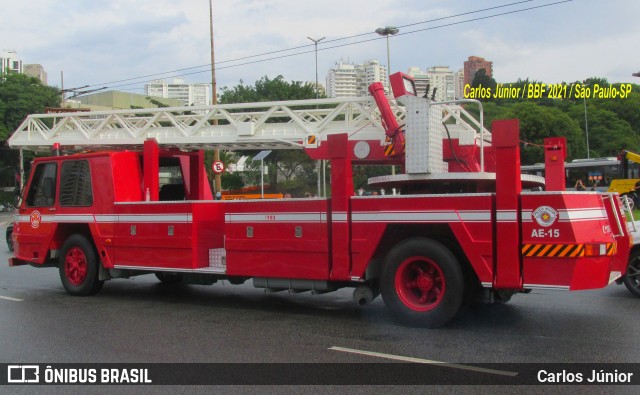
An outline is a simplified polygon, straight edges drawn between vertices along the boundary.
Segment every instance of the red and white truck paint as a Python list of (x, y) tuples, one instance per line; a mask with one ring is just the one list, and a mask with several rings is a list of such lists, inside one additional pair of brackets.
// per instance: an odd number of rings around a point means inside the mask
[[(88, 296), (100, 290), (106, 280), (155, 273), (161, 281), (211, 284), (223, 279), (235, 285), (252, 278), (254, 286), (270, 290), (326, 292), (352, 286), (355, 300), (364, 305), (380, 294), (397, 319), (412, 326), (440, 327), (452, 319), (464, 303), (482, 295), (505, 301), (513, 294), (538, 288), (573, 290), (601, 288), (618, 279), (625, 271), (631, 243), (617, 194), (565, 191), (548, 182), (546, 191), (540, 190), (545, 180), (520, 174), (518, 120), (494, 121), (491, 145), (480, 148), (477, 138), (466, 144), (460, 136), (443, 136), (441, 129), (428, 132), (436, 106), (407, 89), (394, 87), (395, 94), (417, 118), (407, 117), (403, 135), (387, 133), (396, 149), (390, 160), (397, 163), (398, 151), (405, 155), (404, 173), (372, 179), (369, 185), (398, 193), (374, 196), (355, 196), (352, 178), (352, 162), (363, 162), (369, 149), (384, 151), (386, 147), (364, 147), (345, 134), (333, 133), (320, 145), (306, 148), (310, 156), (330, 160), (331, 198), (218, 201), (212, 199), (201, 150), (187, 151), (164, 146), (158, 138), (146, 139), (143, 149), (111, 150), (36, 158), (16, 217), (13, 236), (14, 252), (9, 265), (56, 266), (67, 293)], [(547, 146), (547, 159), (555, 163), (563, 162), (565, 147), (553, 140)], [(161, 186), (158, 173), (168, 165), (179, 169), (179, 181)], [(379, 164), (385, 157), (376, 151), (371, 157)], [(480, 171), (486, 166), (496, 172)]]

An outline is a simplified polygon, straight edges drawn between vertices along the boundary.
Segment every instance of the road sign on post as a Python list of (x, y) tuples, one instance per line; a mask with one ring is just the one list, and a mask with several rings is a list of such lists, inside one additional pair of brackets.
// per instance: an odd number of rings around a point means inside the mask
[(267, 151), (261, 151), (251, 160), (254, 161), (260, 160), (261, 162), (261, 198), (264, 199), (264, 159), (273, 151), (269, 150), (265, 150)]
[(224, 163), (221, 161), (214, 161), (212, 165), (212, 169), (215, 174), (220, 174), (224, 172)]

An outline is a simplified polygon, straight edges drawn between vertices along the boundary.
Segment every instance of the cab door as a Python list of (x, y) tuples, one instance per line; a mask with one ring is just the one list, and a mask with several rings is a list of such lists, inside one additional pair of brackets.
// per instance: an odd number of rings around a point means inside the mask
[(55, 215), (56, 193), (58, 182), (58, 162), (41, 162), (36, 164), (27, 193), (22, 205), (19, 209), (19, 219), (14, 230), (16, 234), (15, 256), (20, 259), (34, 263), (44, 263), (47, 257), (47, 252), (56, 227)]

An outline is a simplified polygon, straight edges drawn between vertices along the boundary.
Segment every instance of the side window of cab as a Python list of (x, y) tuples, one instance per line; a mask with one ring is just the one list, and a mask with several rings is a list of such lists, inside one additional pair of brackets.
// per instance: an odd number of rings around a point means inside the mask
[(31, 207), (51, 207), (55, 204), (56, 189), (57, 163), (39, 163), (36, 168), (27, 196), (26, 202), (26, 206)]
[(61, 167), (60, 184), (60, 193), (59, 195), (61, 207), (85, 207), (92, 206), (93, 202), (92, 182), (91, 178), (89, 162), (86, 160), (69, 160), (63, 162)]

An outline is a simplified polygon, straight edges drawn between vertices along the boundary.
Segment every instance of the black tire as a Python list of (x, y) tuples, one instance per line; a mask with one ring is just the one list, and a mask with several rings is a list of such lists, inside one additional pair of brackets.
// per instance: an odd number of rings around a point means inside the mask
[(640, 205), (640, 196), (637, 191), (632, 193), (630, 193), (630, 197), (631, 196), (634, 203), (634, 207), (639, 209)]
[(162, 272), (155, 272), (154, 274), (161, 283), (166, 284), (174, 284), (181, 283), (183, 278), (182, 274), (180, 273)]
[(626, 274), (623, 278), (623, 281), (628, 290), (635, 296), (640, 297), (640, 249), (635, 249), (637, 250), (632, 251), (630, 255)]
[(462, 303), (464, 292), (464, 276), (461, 266), (451, 251), (441, 244), (431, 239), (417, 238), (404, 241), (395, 246), (389, 253), (385, 259), (381, 275), (381, 293), (385, 303), (399, 320), (407, 325), (431, 328), (441, 327), (453, 318), (460, 308)]
[(86, 296), (95, 294), (102, 288), (104, 281), (99, 281), (99, 262), (94, 248), (91, 242), (83, 236), (79, 234), (74, 234), (65, 241), (59, 260), (59, 270), (61, 281), (65, 289), (70, 295), (79, 296)]
[(14, 248), (12, 240), (13, 226), (11, 225), (7, 228), (6, 235), (6, 239), (9, 251), (12, 252), (14, 251)]
[(634, 207), (637, 207), (635, 203), (637, 201), (634, 199), (635, 195), (636, 194), (628, 193), (630, 194), (625, 194), (621, 195), (622, 203), (622, 207), (626, 212), (627, 206), (626, 202), (628, 202), (629, 209), (632, 211), (634, 210)]

